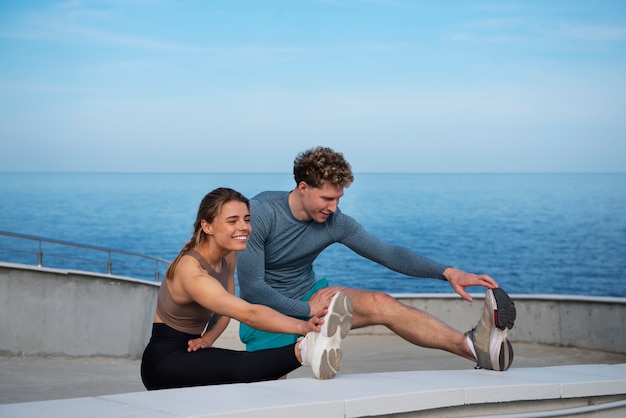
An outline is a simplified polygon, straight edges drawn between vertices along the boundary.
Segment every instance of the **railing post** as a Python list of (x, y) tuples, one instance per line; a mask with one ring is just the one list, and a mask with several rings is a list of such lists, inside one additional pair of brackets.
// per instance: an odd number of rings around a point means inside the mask
[(108, 256), (107, 271), (108, 275), (111, 275), (112, 273), (112, 264), (111, 255), (111, 251), (108, 251)]
[(159, 280), (159, 264), (158, 260), (156, 260), (155, 265), (155, 280), (158, 284)]
[(40, 267), (41, 268), (43, 264), (43, 260), (42, 245), (42, 241), (40, 240), (37, 242), (39, 243), (38, 260), (38, 267)]

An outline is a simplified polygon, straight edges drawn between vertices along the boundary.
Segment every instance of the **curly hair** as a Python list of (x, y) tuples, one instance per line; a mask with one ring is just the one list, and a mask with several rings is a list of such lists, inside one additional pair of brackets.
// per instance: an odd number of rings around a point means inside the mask
[(354, 179), (350, 164), (344, 159), (343, 154), (326, 147), (318, 146), (306, 151), (299, 153), (294, 161), (294, 166), (293, 170), (294, 178), (297, 184), (303, 181), (312, 187), (319, 188), (326, 182), (338, 187), (349, 187), (352, 183)]

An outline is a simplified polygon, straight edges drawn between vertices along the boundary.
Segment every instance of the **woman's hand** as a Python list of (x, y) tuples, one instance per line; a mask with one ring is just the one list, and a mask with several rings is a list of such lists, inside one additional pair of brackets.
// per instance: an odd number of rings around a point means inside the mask
[(320, 332), (321, 330), (319, 326), (324, 322), (323, 318), (329, 310), (324, 309), (311, 317), (307, 322), (303, 321), (304, 325), (304, 332), (300, 335), (305, 335), (309, 332)]
[(198, 350), (211, 347), (213, 345), (206, 341), (202, 338), (195, 338), (197, 339), (192, 339), (188, 341), (188, 347), (187, 351), (190, 352), (198, 351)]

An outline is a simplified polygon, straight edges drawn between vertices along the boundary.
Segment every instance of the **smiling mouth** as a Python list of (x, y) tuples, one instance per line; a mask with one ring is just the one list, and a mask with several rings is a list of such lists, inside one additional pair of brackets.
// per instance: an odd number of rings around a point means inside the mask
[(233, 237), (235, 240), (244, 242), (248, 240), (248, 236), (237, 236)]

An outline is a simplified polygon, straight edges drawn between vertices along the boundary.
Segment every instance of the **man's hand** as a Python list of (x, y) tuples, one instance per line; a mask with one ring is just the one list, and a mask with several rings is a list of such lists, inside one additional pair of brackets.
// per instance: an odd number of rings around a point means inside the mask
[(490, 289), (497, 288), (498, 286), (497, 282), (492, 278), (486, 274), (478, 275), (472, 273), (468, 273), (456, 268), (446, 268), (444, 272), (444, 276), (450, 284), (456, 293), (460, 295), (464, 299), (472, 303), (473, 298), (464, 290), (468, 287), (475, 286), (482, 286)]
[(311, 296), (308, 302), (310, 306), (310, 317), (320, 313), (322, 311), (327, 309), (333, 296), (338, 292), (342, 291), (346, 288), (342, 286), (335, 286), (331, 287), (327, 287), (319, 290)]

